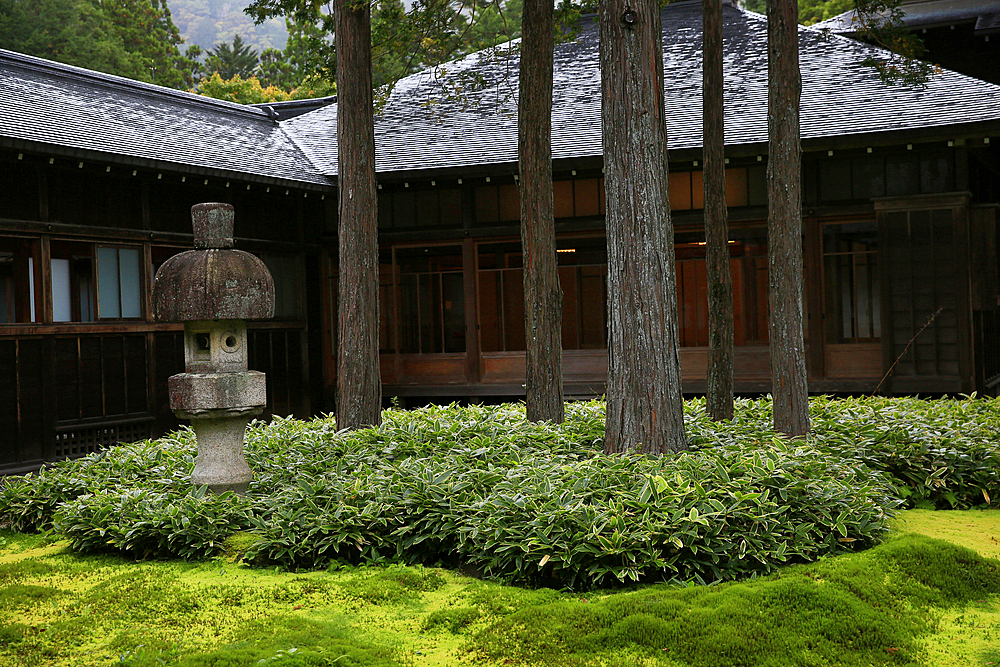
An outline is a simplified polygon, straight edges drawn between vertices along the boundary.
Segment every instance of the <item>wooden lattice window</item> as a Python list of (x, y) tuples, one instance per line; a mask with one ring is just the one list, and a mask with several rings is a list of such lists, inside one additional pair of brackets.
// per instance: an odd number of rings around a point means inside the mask
[(147, 422), (134, 422), (130, 423), (94, 426), (77, 426), (60, 428), (56, 434), (56, 444), (54, 450), (54, 456), (59, 459), (68, 458), (74, 458), (97, 452), (104, 448), (122, 443), (127, 443), (144, 440), (151, 437), (151, 424)]

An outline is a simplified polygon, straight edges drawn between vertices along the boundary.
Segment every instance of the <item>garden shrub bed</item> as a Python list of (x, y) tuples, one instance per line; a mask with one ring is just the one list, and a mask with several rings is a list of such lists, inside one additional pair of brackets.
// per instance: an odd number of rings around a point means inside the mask
[(256, 475), (246, 497), (210, 495), (189, 485), (196, 449), (190, 430), (48, 467), (39, 474), (10, 480), (0, 492), (0, 522), (21, 531), (54, 529), (81, 551), (118, 551), (137, 557), (203, 558), (218, 553), (231, 536), (245, 532), (238, 551), (249, 562), (295, 568), (321, 568), (333, 562), (360, 563), (396, 562), (466, 565), (491, 576), (537, 584), (582, 587), (632, 580), (725, 580), (768, 572), (787, 560), (811, 560), (830, 552), (868, 546), (882, 540), (892, 511), (903, 504), (965, 507), (997, 504), (1000, 456), (994, 433), (1000, 432), (1000, 408), (994, 400), (834, 399), (811, 399), (812, 433), (806, 439), (787, 441), (772, 432), (769, 400), (738, 400), (736, 418), (722, 425), (708, 421), (702, 400), (687, 402), (684, 415), (693, 450), (666, 457), (602, 455), (604, 406), (602, 402), (569, 403), (565, 425), (527, 423), (522, 406), (430, 407), (412, 411), (386, 410), (381, 427), (338, 434), (333, 420), (255, 422), (248, 431), (247, 458)]

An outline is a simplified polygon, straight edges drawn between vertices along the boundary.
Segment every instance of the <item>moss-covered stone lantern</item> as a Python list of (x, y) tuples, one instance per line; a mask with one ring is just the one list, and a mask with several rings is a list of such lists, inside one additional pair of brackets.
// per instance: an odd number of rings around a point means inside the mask
[(262, 261), (253, 255), (233, 248), (234, 209), (230, 204), (204, 203), (192, 207), (195, 249), (171, 257), (157, 271), (153, 285), (154, 318), (160, 322), (184, 322), (185, 371), (168, 379), (170, 407), (179, 418), (190, 420), (198, 442), (198, 457), (192, 476), (193, 485), (206, 485), (214, 492), (234, 491), (243, 494), (253, 475), (242, 453), (246, 427), (251, 418), (261, 413), (266, 401), (265, 374), (248, 370), (246, 320), (271, 319), (274, 309), (274, 287), (270, 273)]

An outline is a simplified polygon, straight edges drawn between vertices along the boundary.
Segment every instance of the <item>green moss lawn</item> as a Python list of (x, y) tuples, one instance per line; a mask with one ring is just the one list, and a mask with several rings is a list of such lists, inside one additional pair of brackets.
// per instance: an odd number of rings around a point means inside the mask
[(457, 665), (818, 665), (921, 665), (940, 667), (1000, 664), (1000, 510), (937, 511), (911, 510), (900, 513), (889, 541), (874, 549), (784, 568), (774, 575), (749, 582), (681, 588), (661, 584), (580, 594), (505, 586), (434, 568), (389, 566), (295, 573), (253, 569), (226, 557), (204, 562), (135, 562), (115, 556), (83, 556), (72, 553), (64, 542), (48, 542), (42, 536), (2, 533), (0, 555), (0, 664), (14, 667), (108, 665)]

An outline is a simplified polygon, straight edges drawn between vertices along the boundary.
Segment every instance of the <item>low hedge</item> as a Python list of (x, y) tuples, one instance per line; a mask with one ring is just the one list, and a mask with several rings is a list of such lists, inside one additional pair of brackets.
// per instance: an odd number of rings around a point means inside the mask
[(711, 581), (764, 573), (789, 560), (810, 560), (841, 549), (872, 545), (886, 533), (888, 516), (903, 502), (961, 506), (996, 504), (1000, 457), (991, 433), (1000, 420), (996, 401), (835, 400), (815, 398), (811, 401), (813, 432), (807, 439), (787, 441), (771, 431), (769, 400), (738, 400), (736, 418), (720, 426), (706, 419), (702, 400), (687, 402), (684, 415), (693, 450), (669, 457), (602, 455), (604, 405), (600, 402), (569, 404), (565, 425), (527, 423), (522, 406), (431, 407), (412, 411), (386, 410), (381, 427), (338, 433), (333, 420), (254, 422), (248, 431), (246, 453), (256, 476), (246, 497), (208, 495), (188, 484), (197, 447), (189, 430), (48, 467), (39, 474), (10, 480), (0, 493), (0, 521), (19, 530), (55, 530), (82, 551), (113, 550), (139, 557), (202, 558), (216, 553), (231, 534), (250, 531), (243, 557), (255, 563), (309, 568), (341, 563), (398, 561), (471, 566), (488, 575), (539, 584), (580, 587), (629, 580), (677, 579)]

